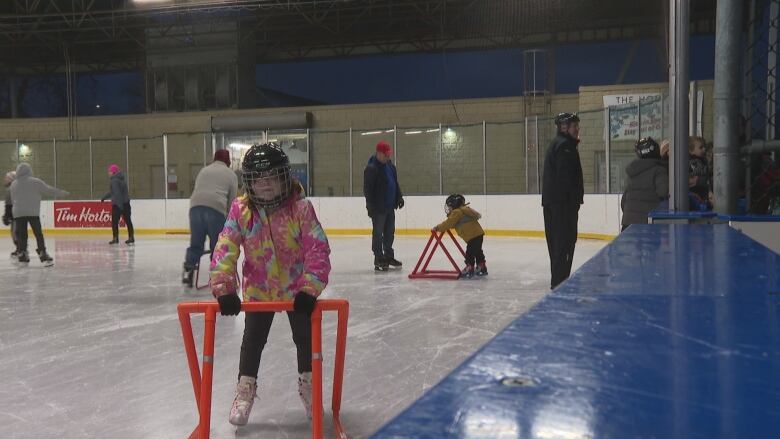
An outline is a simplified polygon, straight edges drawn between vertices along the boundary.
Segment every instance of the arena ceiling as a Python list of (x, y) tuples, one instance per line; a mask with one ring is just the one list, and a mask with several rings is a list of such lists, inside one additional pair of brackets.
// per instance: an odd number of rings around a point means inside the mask
[[(209, 31), (209, 26), (221, 23), (235, 25), (240, 29), (239, 38), (251, 40), (257, 63), (381, 54), (520, 47), (641, 38), (664, 38), (668, 1), (663, 0), (256, 0), (3, 0), (0, 4), (0, 71), (17, 74), (54, 72), (64, 69), (66, 55), (79, 71), (135, 70), (144, 67), (149, 31), (164, 35), (167, 29), (184, 28), (194, 36)], [(691, 33), (714, 33), (715, 0), (691, 0)]]

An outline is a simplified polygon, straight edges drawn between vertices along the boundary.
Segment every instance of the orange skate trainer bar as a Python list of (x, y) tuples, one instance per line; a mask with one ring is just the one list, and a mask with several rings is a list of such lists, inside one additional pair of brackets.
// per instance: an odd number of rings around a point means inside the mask
[[(199, 414), (199, 424), (190, 435), (189, 439), (208, 439), (210, 434), (210, 424), (216, 316), (220, 305), (216, 302), (190, 302), (179, 304), (177, 308), (196, 401)], [(318, 300), (311, 316), (312, 340), (312, 439), (322, 439), (323, 408), (322, 401), (322, 342), (321, 333), (322, 311), (337, 311), (338, 318), (332, 401), (333, 422), (338, 439), (346, 439), (346, 435), (340, 422), (339, 416), (342, 390), (349, 304), (346, 300)], [(201, 372), (197, 355), (190, 317), (194, 313), (205, 313), (203, 357), (203, 367)], [(293, 301), (282, 302), (246, 302), (241, 304), (241, 310), (245, 312), (278, 312), (293, 311)]]

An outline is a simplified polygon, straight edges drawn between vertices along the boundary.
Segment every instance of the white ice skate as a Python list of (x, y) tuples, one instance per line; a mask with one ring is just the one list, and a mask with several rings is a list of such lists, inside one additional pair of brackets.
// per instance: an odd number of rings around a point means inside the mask
[(246, 425), (252, 408), (257, 388), (256, 379), (248, 376), (241, 376), (237, 385), (236, 394), (230, 413), (229, 420), (230, 423), (237, 426), (242, 426)]
[(312, 419), (312, 372), (305, 372), (298, 375), (298, 390), (299, 396), (303, 405), (308, 419)]

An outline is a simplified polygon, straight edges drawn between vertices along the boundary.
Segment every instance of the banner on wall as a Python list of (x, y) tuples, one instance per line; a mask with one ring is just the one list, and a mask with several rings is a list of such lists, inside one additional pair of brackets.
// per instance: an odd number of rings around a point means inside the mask
[(651, 137), (659, 139), (663, 137), (663, 102), (661, 93), (651, 94), (607, 95), (603, 96), (604, 107), (609, 109), (609, 136), (612, 141), (621, 141), (626, 140), (635, 141), (642, 137)]
[[(54, 228), (111, 228), (111, 212), (112, 206), (110, 202), (88, 201), (56, 201), (53, 203), (54, 215)], [(120, 226), (124, 226), (124, 220), (120, 218)]]

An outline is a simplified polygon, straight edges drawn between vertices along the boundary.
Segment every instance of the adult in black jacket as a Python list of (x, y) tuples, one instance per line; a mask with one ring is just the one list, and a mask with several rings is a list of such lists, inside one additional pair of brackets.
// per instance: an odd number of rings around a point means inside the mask
[(630, 224), (648, 224), (648, 214), (657, 207), (660, 201), (665, 199), (669, 196), (668, 155), (669, 142), (663, 142), (660, 146), (652, 137), (640, 139), (634, 146), (638, 157), (627, 166), (626, 171), (628, 182), (621, 200), (621, 208), (623, 213), (621, 230), (625, 230)]
[(557, 126), (557, 135), (550, 144), (545, 155), (543, 180), (542, 199), (545, 227), (545, 232), (551, 264), (551, 289), (569, 277), (577, 236), (578, 212), (583, 200), (584, 190), (582, 169), (578, 149), (579, 119), (576, 114), (561, 113), (554, 119)]
[(380, 141), (376, 147), (376, 154), (371, 157), (364, 171), (364, 183), (363, 187), (368, 215), (372, 220), (372, 250), (374, 254), (374, 270), (385, 271), (391, 266), (399, 267), (403, 264), (394, 258), (394, 252), (392, 246), (394, 241), (395, 221), (394, 210), (404, 207), (404, 202), (397, 175), (397, 171), (390, 159), (392, 152), (390, 145), (384, 141)]

